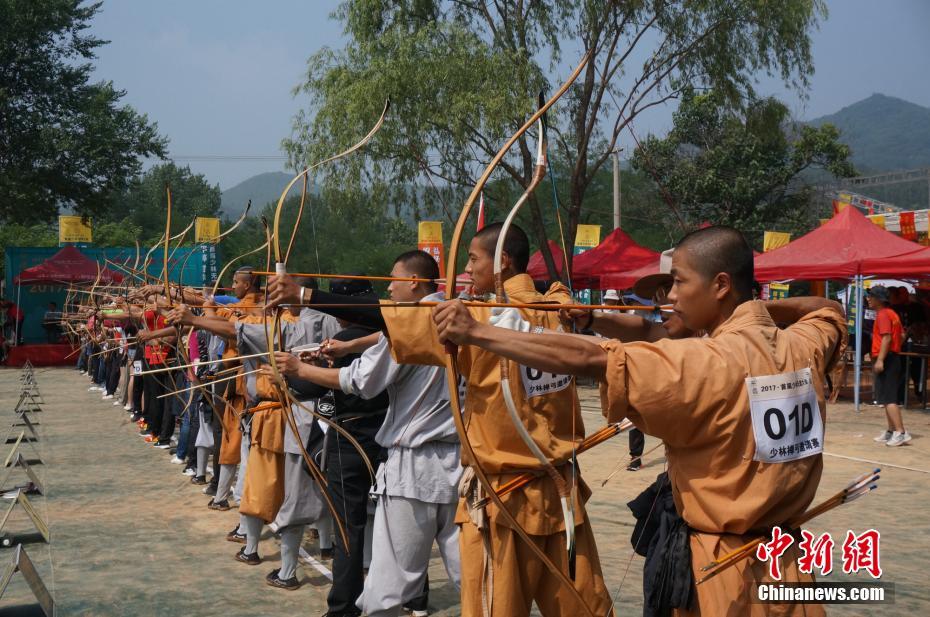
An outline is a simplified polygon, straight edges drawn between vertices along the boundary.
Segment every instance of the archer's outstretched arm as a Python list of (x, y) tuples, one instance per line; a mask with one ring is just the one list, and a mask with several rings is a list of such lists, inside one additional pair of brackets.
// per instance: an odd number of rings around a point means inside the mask
[(442, 303), (434, 309), (433, 314), (439, 336), (440, 342), (476, 346), (524, 365), (549, 372), (592, 377), (601, 381), (605, 378), (607, 352), (587, 337), (563, 334), (548, 331), (540, 333), (516, 331), (489, 325), (475, 320), (466, 306), (461, 301), (455, 300)]

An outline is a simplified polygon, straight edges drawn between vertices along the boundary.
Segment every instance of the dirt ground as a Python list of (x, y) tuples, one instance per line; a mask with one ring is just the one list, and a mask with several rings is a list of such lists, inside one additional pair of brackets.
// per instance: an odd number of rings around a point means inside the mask
[[(87, 390), (88, 380), (71, 369), (38, 369), (37, 377), (44, 400), (38, 449), (44, 463), (35, 467), (49, 494), (31, 498), (51, 530), (51, 543), (35, 542), (28, 517), (20, 510), (15, 511), (6, 530), (31, 541), (24, 545), (58, 604), (58, 616), (156, 615), (233, 616), (323, 615), (329, 582), (313, 564), (302, 563), (298, 576), (305, 584), (294, 593), (265, 586), (263, 577), (280, 563), (279, 544), (267, 530), (258, 550), (266, 563), (252, 568), (232, 559), (239, 546), (225, 541), (225, 534), (237, 524), (237, 511), (217, 512), (206, 509), (208, 498), (170, 463), (168, 453), (145, 445), (121, 408)], [(849, 480), (876, 465), (883, 468), (879, 491), (816, 519), (808, 528), (817, 533), (829, 531), (841, 539), (849, 528), (859, 533), (873, 527), (881, 532), (882, 581), (895, 583), (896, 604), (881, 606), (829, 606), (829, 615), (930, 614), (930, 596), (926, 589), (930, 550), (930, 412), (907, 410), (905, 421), (914, 438), (909, 446), (892, 449), (871, 441), (884, 426), (882, 409), (866, 405), (858, 415), (848, 403), (829, 407), (824, 471), (818, 502), (842, 488)], [(646, 458), (646, 466), (636, 474), (620, 469), (604, 487), (602, 483), (627, 456), (627, 438), (623, 434), (581, 456), (582, 474), (595, 493), (588, 505), (607, 582), (620, 615), (641, 615), (641, 557), (634, 557), (629, 541), (633, 520), (625, 504), (652, 482), (665, 465), (660, 449)], [(431, 569), (431, 615), (458, 615), (457, 596), (435, 551)], [(22, 576), (16, 575), (0, 602), (0, 616), (40, 614)], [(18, 369), (0, 370), (0, 428), (5, 434), (20, 390)], [(583, 411), (589, 433), (602, 425), (596, 390), (583, 389)], [(307, 536), (303, 547), (312, 558), (319, 559), (318, 545)], [(13, 548), (1, 548), (0, 568), (9, 561)], [(834, 553), (835, 564), (841, 563), (840, 539)], [(840, 573), (830, 577), (842, 582), (854, 578)], [(17, 484), (25, 478), (19, 471), (12, 476)], [(647, 437), (646, 451), (658, 442)], [(0, 452), (4, 459), (11, 446), (6, 444)]]

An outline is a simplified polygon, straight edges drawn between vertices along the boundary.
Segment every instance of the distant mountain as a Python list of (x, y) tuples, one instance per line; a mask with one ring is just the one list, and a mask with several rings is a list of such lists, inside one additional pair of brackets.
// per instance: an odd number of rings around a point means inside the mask
[(268, 202), (277, 201), (281, 193), (293, 177), (291, 174), (280, 172), (267, 172), (252, 177), (222, 192), (221, 209), (224, 215), (232, 220), (239, 217), (251, 198), (252, 206), (250, 216), (259, 213)]
[(841, 130), (840, 140), (851, 147), (853, 162), (861, 172), (866, 173), (911, 169), (930, 166), (930, 109), (904, 100), (880, 94), (874, 94), (867, 98), (844, 108), (835, 113), (812, 120), (809, 124), (818, 125), (831, 123)]

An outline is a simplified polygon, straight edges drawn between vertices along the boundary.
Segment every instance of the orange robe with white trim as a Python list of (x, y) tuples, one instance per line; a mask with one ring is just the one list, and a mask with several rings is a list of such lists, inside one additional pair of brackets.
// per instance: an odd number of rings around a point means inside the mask
[[(753, 461), (756, 447), (745, 379), (750, 376), (776, 375), (811, 368), (822, 420), (825, 424), (824, 376), (845, 349), (847, 337), (845, 316), (833, 308), (817, 310), (782, 331), (775, 325), (761, 301), (743, 302), (710, 338), (668, 339), (653, 343), (608, 341), (601, 344), (608, 353), (606, 376), (608, 421), (614, 422), (626, 417), (645, 433), (664, 439), (675, 507), (691, 529), (692, 567), (696, 581), (703, 576), (700, 567), (803, 513), (812, 502), (819, 484), (823, 466), (821, 454), (782, 463)], [(768, 580), (767, 564), (748, 558), (698, 587), (693, 611), (678, 611), (678, 615), (823, 615), (821, 605), (780, 605), (751, 603), (756, 583)], [(797, 571), (797, 542), (783, 557), (783, 581), (813, 581)]]

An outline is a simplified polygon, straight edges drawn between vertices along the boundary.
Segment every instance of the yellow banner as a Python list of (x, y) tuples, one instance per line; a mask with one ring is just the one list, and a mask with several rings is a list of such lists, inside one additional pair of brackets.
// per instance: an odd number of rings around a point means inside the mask
[(220, 221), (218, 218), (204, 217), (197, 217), (195, 220), (195, 243), (209, 243), (215, 241), (220, 234)]
[(85, 223), (81, 216), (73, 216), (61, 215), (59, 218), (59, 243), (88, 243), (92, 242), (92, 229), (89, 220)]
[(791, 238), (791, 234), (786, 232), (764, 231), (764, 241), (763, 252), (768, 252), (775, 249), (780, 248), (788, 244)]
[(424, 221), (418, 223), (418, 243), (442, 244), (442, 223), (435, 221)]
[(440, 277), (444, 276), (444, 255), (442, 233), (442, 223), (435, 221), (425, 221), (418, 224), (418, 248), (434, 257), (438, 264), (440, 272)]
[(601, 225), (597, 225), (579, 224), (577, 227), (575, 245), (577, 247), (588, 249), (598, 246), (600, 242), (601, 230)]
[(885, 229), (885, 215), (871, 215), (867, 217), (875, 224), (881, 228)]

